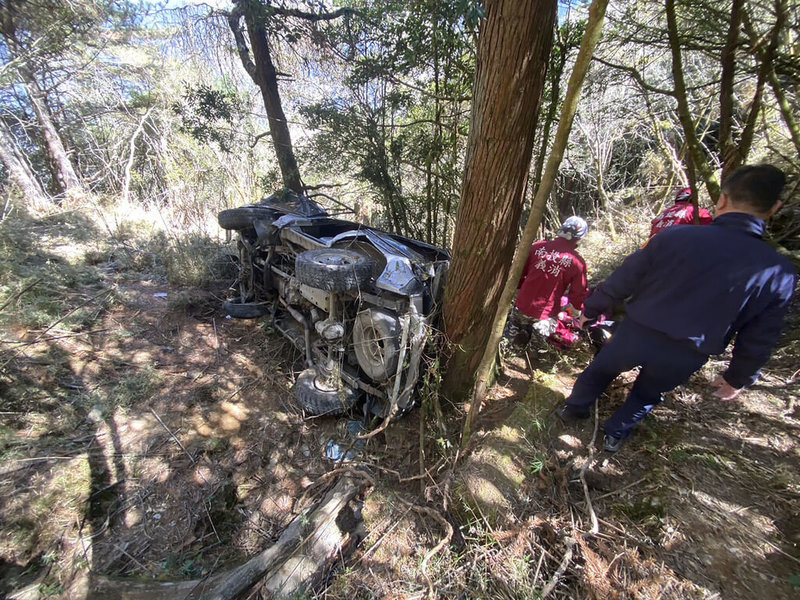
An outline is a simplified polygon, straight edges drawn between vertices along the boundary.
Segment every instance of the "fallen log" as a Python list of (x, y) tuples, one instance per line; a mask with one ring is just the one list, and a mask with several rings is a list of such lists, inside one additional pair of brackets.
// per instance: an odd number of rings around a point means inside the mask
[(365, 536), (360, 511), (360, 496), (369, 485), (368, 477), (362, 478), (349, 474), (341, 477), (314, 508), (295, 518), (272, 546), (238, 567), (203, 580), (176, 582), (136, 582), (106, 578), (91, 578), (87, 585), (89, 594), (77, 591), (69, 597), (94, 598), (112, 600), (153, 600), (167, 598), (181, 598), (187, 600), (237, 600), (258, 586), (263, 597), (276, 599), (296, 597), (314, 586), (337, 559), (350, 554)]

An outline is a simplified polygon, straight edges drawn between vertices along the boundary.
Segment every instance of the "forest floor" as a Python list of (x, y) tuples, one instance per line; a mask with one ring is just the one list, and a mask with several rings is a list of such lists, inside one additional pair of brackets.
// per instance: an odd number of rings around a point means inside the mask
[[(174, 580), (199, 578), (241, 562), (272, 543), (297, 513), (302, 492), (335, 466), (325, 453), (330, 440), (348, 444), (347, 419), (304, 417), (294, 403), (291, 388), (298, 356), (265, 322), (227, 319), (221, 309), (228, 279), (192, 286), (167, 283), (171, 267), (131, 238), (112, 235), (79, 210), (37, 219), (12, 215), (0, 225), (0, 246), (7, 258), (0, 274), (0, 593), (7, 598), (78, 597), (76, 582), (98, 577)], [(796, 310), (782, 345), (758, 385), (731, 404), (710, 399), (708, 383), (726, 362), (715, 359), (657, 409), (619, 454), (603, 453), (595, 420), (567, 427), (551, 416), (541, 422), (533, 459), (527, 462), (520, 503), (498, 523), (445, 508), (456, 492), (447, 485), (462, 414), (447, 406), (447, 432), (436, 429), (427, 406), (413, 411), (362, 447), (359, 462), (371, 468), (377, 482), (363, 504), (367, 535), (356, 554), (335, 570), (313, 598), (424, 598), (493, 598), (797, 598), (800, 588), (800, 371), (800, 321)], [(529, 395), (533, 381), (563, 395), (591, 356), (584, 345), (566, 354), (532, 346), (510, 352), (483, 413), (473, 448)], [(410, 508), (413, 504), (438, 511), (454, 526), (454, 535), (440, 552), (427, 556), (443, 537), (442, 522)], [(616, 382), (598, 409), (601, 422), (623, 398), (628, 374)]]

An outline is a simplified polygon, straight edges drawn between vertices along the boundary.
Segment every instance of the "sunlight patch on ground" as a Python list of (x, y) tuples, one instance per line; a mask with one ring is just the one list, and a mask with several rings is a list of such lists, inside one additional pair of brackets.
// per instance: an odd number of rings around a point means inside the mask
[(583, 444), (580, 439), (573, 435), (565, 433), (557, 437), (559, 440), (569, 447), (574, 449), (581, 448)]

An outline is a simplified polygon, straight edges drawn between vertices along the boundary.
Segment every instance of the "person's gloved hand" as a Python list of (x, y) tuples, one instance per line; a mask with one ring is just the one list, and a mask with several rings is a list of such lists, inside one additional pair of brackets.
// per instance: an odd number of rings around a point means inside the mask
[(589, 321), (592, 321), (585, 316), (586, 315), (581, 314), (579, 318), (579, 326), (582, 330)]
[(568, 304), (564, 307), (564, 311), (573, 319), (578, 319), (581, 315), (581, 311), (577, 309), (570, 304)]
[(542, 336), (546, 338), (553, 334), (556, 330), (557, 326), (557, 321), (551, 318), (549, 319), (544, 319), (536, 321), (532, 325), (533, 330)]
[(713, 396), (725, 401), (729, 401), (734, 399), (741, 393), (741, 388), (733, 388), (721, 375), (716, 377), (712, 384), (715, 389)]

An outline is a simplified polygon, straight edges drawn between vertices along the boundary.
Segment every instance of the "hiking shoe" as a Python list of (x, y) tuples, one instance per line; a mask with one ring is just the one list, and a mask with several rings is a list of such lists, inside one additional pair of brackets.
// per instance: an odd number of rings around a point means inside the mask
[(566, 404), (565, 405), (556, 410), (556, 414), (561, 421), (568, 424), (577, 422), (586, 419), (590, 417), (590, 411), (581, 412)]
[(609, 434), (604, 434), (604, 450), (614, 453), (620, 450), (627, 440), (627, 438), (622, 438), (613, 436)]

